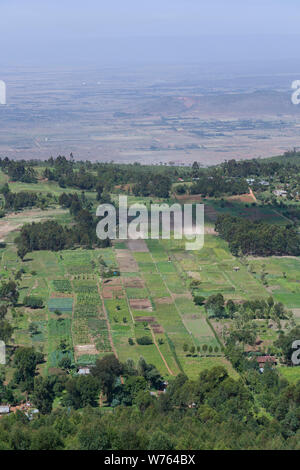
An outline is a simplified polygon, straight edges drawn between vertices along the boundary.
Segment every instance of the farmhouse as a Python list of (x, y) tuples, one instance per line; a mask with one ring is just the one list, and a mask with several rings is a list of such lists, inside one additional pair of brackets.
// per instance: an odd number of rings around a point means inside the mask
[(283, 190), (274, 190), (273, 193), (276, 196), (282, 197), (286, 197), (287, 195), (287, 191)]
[(277, 363), (276, 357), (267, 355), (268, 356), (260, 356), (256, 357), (256, 359), (259, 365), (260, 369), (262, 369), (264, 368), (266, 363), (269, 363), (274, 365), (278, 364)]
[(0, 405), (0, 415), (2, 415), (9, 414), (10, 412), (10, 406), (8, 405)]
[(79, 368), (78, 373), (78, 375), (89, 375), (90, 373), (90, 368), (88, 367), (81, 367), (83, 368)]

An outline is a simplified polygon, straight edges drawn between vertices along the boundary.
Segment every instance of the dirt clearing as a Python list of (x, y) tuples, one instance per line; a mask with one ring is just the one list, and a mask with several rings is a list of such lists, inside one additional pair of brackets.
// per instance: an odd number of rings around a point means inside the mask
[(134, 310), (141, 310), (152, 311), (153, 309), (152, 305), (149, 299), (130, 299), (129, 301), (130, 307)]
[(129, 250), (119, 250), (115, 249), (118, 264), (121, 272), (138, 272), (138, 265), (136, 261), (131, 254)]
[(141, 239), (137, 240), (129, 240), (127, 241), (127, 245), (130, 251), (144, 253), (149, 251), (148, 247), (145, 241)]
[(139, 278), (132, 278), (128, 277), (123, 279), (123, 283), (124, 287), (129, 288), (144, 288), (145, 286), (145, 284), (143, 280)]

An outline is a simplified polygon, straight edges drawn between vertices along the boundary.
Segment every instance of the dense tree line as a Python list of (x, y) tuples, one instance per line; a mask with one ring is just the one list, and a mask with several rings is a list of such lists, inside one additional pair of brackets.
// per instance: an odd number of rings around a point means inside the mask
[(37, 175), (34, 169), (24, 161), (18, 161), (10, 160), (7, 158), (2, 159), (4, 160), (0, 159), (0, 167), (4, 173), (6, 173), (12, 181), (18, 181), (26, 183), (37, 183)]
[(96, 226), (98, 222), (97, 218), (90, 213), (91, 203), (85, 196), (84, 191), (80, 195), (63, 193), (59, 198), (59, 202), (62, 207), (69, 208), (70, 213), (74, 218), (75, 223), (68, 226), (61, 224), (56, 221), (50, 220), (43, 222), (34, 223), (24, 225), (15, 241), (18, 248), (18, 255), (23, 259), (27, 253), (34, 251), (45, 250), (58, 251), (71, 248), (76, 246), (93, 247), (91, 246), (103, 247), (110, 246), (110, 240), (99, 240), (96, 234)]
[(235, 217), (230, 215), (222, 215), (216, 220), (215, 229), (219, 235), (229, 243), (229, 248), (234, 255), (239, 255), (270, 256), (274, 255), (283, 256), (288, 255), (295, 256), (299, 256), (300, 252), (300, 236), (292, 225), (283, 226), (268, 224), (258, 221), (253, 222), (247, 219)]
[(27, 191), (23, 191), (16, 193), (10, 192), (10, 191), (5, 194), (5, 209), (9, 209), (18, 210), (22, 209), (26, 207), (32, 207), (37, 205), (38, 201), (38, 197), (37, 193)]
[(18, 255), (23, 259), (27, 253), (34, 251), (46, 250), (57, 251), (68, 249), (78, 246), (92, 247), (94, 245), (101, 247), (109, 246), (110, 240), (99, 240), (96, 235), (95, 224), (93, 218), (88, 211), (81, 211), (76, 218), (77, 223), (73, 226), (67, 227), (55, 221), (49, 221), (27, 224), (22, 227), (20, 234), (15, 240), (18, 250)]
[[(84, 395), (80, 404), (86, 403), (86, 408), (77, 411), (62, 407), (52, 412), (45, 407), (43, 414), (30, 421), (21, 411), (0, 420), (0, 450), (43, 450), (66, 449), (91, 450), (124, 450), (245, 449), (299, 449), (299, 401), (300, 385), (289, 385), (271, 369), (262, 375), (254, 368), (249, 369), (246, 383), (231, 378), (222, 366), (203, 371), (196, 380), (190, 380), (182, 373), (171, 381), (166, 392), (157, 398), (150, 395), (142, 376), (126, 376), (122, 387), (131, 398), (132, 405), (116, 405), (113, 413), (104, 412), (93, 404), (86, 402)], [(62, 387), (62, 379), (47, 378), (34, 381), (37, 396), (45, 403), (44, 397), (57, 394)], [(87, 390), (92, 391), (94, 376), (77, 378), (76, 383), (86, 383)], [(258, 406), (265, 402), (270, 415), (262, 414)], [(259, 401), (254, 401), (253, 392)]]
[(237, 179), (225, 178), (220, 175), (215, 175), (211, 176), (201, 175), (197, 181), (190, 187), (190, 194), (200, 194), (204, 196), (215, 197), (219, 197), (223, 195), (233, 195), (244, 194), (249, 192), (249, 188), (248, 184), (244, 178)]
[(221, 293), (210, 295), (207, 299), (202, 298), (207, 314), (211, 317), (220, 318), (234, 318), (240, 314), (246, 315), (248, 319), (272, 319), (276, 321), (286, 319), (286, 320), (291, 319), (292, 313), (286, 310), (284, 306), (281, 302), (275, 302), (271, 295), (267, 300), (261, 299), (254, 299), (241, 302), (235, 302), (234, 300), (230, 299), (226, 301)]
[(162, 175), (157, 175), (149, 173), (145, 175), (141, 175), (139, 182), (134, 185), (132, 191), (135, 196), (153, 196), (163, 198), (168, 198), (171, 188), (172, 184), (172, 180), (168, 176)]
[(50, 193), (45, 194), (31, 191), (22, 191), (14, 193), (10, 189), (9, 185), (6, 183), (0, 188), (0, 192), (4, 197), (5, 203), (4, 208), (8, 210), (15, 210), (15, 211), (30, 207), (38, 207), (42, 209), (46, 209), (50, 204), (56, 202), (55, 196)]
[(237, 161), (233, 159), (225, 162), (220, 165), (220, 167), (226, 176), (247, 178), (251, 176), (263, 177), (267, 177), (272, 176), (275, 174), (288, 174), (290, 175), (299, 172), (300, 164), (300, 154), (299, 157), (299, 164), (289, 161), (288, 157), (292, 156), (287, 153), (284, 158), (280, 161), (269, 159), (253, 159)]

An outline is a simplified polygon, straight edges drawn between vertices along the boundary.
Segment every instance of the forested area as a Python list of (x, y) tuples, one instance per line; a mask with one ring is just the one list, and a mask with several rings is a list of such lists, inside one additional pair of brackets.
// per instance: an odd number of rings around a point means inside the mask
[(276, 255), (281, 256), (287, 255), (294, 256), (299, 256), (300, 252), (300, 237), (296, 230), (292, 225), (282, 226), (264, 223), (250, 220), (229, 215), (223, 215), (218, 217), (215, 225), (215, 229), (223, 239), (227, 241), (232, 254), (237, 255), (241, 254), (245, 255), (266, 256)]
[(4, 160), (0, 159), (0, 167), (4, 173), (8, 175), (11, 180), (15, 181), (19, 181), (25, 183), (37, 183), (37, 175), (34, 169), (31, 165), (28, 165), (28, 162), (22, 161), (18, 161), (10, 160), (7, 158), (2, 159)]
[(191, 194), (200, 194), (204, 196), (215, 197), (219, 197), (223, 195), (234, 195), (247, 193), (249, 192), (249, 188), (248, 184), (245, 179), (240, 179), (236, 180), (217, 175), (211, 176), (207, 176), (201, 175), (198, 180), (191, 186), (190, 191)]
[[(272, 369), (266, 369), (265, 374), (260, 375), (254, 367), (248, 371), (247, 386), (241, 381), (230, 378), (224, 368), (218, 367), (202, 372), (197, 380), (191, 381), (183, 374), (179, 374), (170, 384), (166, 392), (157, 397), (150, 395), (146, 379), (141, 375), (125, 375), (125, 384), (116, 386), (112, 393), (116, 400), (113, 413), (108, 413), (95, 407), (96, 393), (101, 385), (101, 377), (96, 373), (92, 376), (73, 379), (63, 377), (57, 380), (53, 377), (36, 379), (34, 385), (42, 415), (30, 421), (21, 411), (0, 420), (0, 449), (27, 450), (79, 449), (84, 450), (126, 450), (245, 449), (299, 449), (299, 415), (300, 411), (299, 394), (299, 385), (289, 386)], [(71, 409), (64, 407), (50, 412), (51, 397), (60, 393), (65, 385), (67, 389), (66, 404), (73, 405)], [(265, 404), (269, 416), (261, 409), (261, 404)], [(258, 399), (252, 398), (254, 391)]]
[(299, 152), (287, 152), (280, 160), (270, 159), (253, 159), (237, 161), (233, 159), (227, 161), (221, 164), (220, 167), (226, 176), (248, 178), (251, 176), (256, 176), (265, 177), (280, 173), (285, 174), (299, 173), (300, 163), (295, 163), (295, 160), (288, 159), (291, 157), (300, 157)]
[(76, 194), (69, 196), (63, 193), (59, 199), (61, 206), (69, 208), (70, 213), (74, 218), (74, 223), (70, 225), (64, 225), (54, 220), (48, 220), (44, 222), (35, 222), (23, 225), (20, 233), (15, 240), (18, 250), (18, 255), (23, 259), (28, 252), (43, 250), (58, 251), (71, 248), (75, 246), (81, 246), (89, 248), (93, 246), (102, 247), (106, 247), (110, 245), (110, 239), (101, 240), (97, 237), (96, 230), (97, 218), (90, 213), (89, 206), (89, 202), (85, 200), (84, 196), (80, 197)]

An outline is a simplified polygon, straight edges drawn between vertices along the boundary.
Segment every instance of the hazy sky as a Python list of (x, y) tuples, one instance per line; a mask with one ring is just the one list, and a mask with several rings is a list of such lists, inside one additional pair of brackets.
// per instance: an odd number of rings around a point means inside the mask
[(300, 0), (124, 0), (0, 0), (0, 38), (1, 44), (0, 65), (18, 65), (54, 63), (72, 65), (79, 63), (109, 63), (178, 61), (209, 62), (246, 59), (251, 60), (298, 58), (300, 42), (299, 28), (300, 8)]

